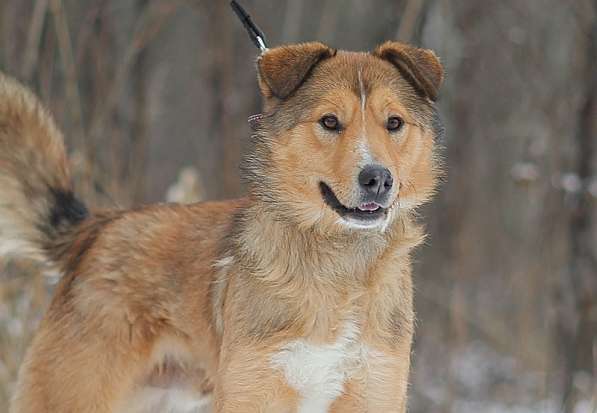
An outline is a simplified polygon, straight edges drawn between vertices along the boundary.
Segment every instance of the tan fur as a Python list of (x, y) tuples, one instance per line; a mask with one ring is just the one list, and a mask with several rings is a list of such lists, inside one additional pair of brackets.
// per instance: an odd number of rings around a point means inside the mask
[[(46, 242), (33, 224), (46, 220), (52, 201), (45, 192), (47, 186), (69, 192), (67, 167), (60, 136), (35, 100), (12, 81), (0, 81), (0, 146), (0, 182), (10, 182), (17, 201), (9, 206), (0, 194), (0, 242), (7, 226), (18, 228), (24, 240), (53, 254), (64, 275), (23, 363), (11, 412), (106, 412), (133, 411), (131, 404), (145, 387), (181, 386), (202, 395), (213, 392), (215, 412), (296, 412), (305, 397), (274, 362), (293, 342), (327, 349), (343, 337), (343, 325), (352, 328), (347, 346), (356, 350), (339, 395), (330, 402), (330, 412), (405, 412), (414, 317), (409, 252), (424, 239), (423, 231), (412, 219), (412, 209), (431, 198), (438, 173), (433, 141), (438, 132), (431, 99), (418, 83), (430, 81), (439, 87), (437, 75), (430, 79), (424, 66), (441, 67), (432, 54), (421, 54), (400, 44), (386, 44), (374, 54), (333, 51), (319, 42), (269, 50), (257, 62), (265, 110), (244, 169), (249, 181), (248, 197), (234, 201), (202, 203), (188, 206), (158, 205), (127, 211), (96, 212), (80, 220), (63, 207), (64, 229)], [(355, 179), (364, 162), (358, 151), (366, 147), (368, 155), (389, 169), (397, 182), (387, 225), (382, 228), (356, 230), (340, 223), (337, 213), (324, 203), (318, 182), (328, 182), (344, 205), (356, 205)], [(330, 136), (318, 123), (322, 115), (334, 112), (346, 127), (339, 136)], [(406, 122), (400, 133), (390, 137), (384, 123), (390, 114), (400, 115)], [(404, 78), (395, 60), (406, 54), (411, 78)], [(26, 169), (19, 159), (35, 158), (41, 173)], [(41, 207), (27, 205), (27, 199), (38, 196)], [(36, 183), (44, 174), (50, 179), (42, 187)], [(2, 216), (15, 222), (8, 226)]]
[[(70, 192), (70, 180), (62, 136), (47, 111), (40, 104), (34, 95), (16, 82), (0, 73), (0, 171), (0, 186), (2, 193), (0, 197), (0, 254), (20, 254), (42, 259), (44, 255), (40, 248), (51, 242), (49, 234), (43, 234), (36, 225), (43, 220), (51, 208), (47, 193), (48, 187)], [(13, 148), (18, 145), (18, 152)], [(24, 209), (21, 205), (30, 206)]]

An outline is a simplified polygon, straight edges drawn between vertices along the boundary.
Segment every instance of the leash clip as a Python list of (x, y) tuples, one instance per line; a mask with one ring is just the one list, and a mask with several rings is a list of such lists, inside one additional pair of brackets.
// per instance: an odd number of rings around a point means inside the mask
[(244, 9), (236, 0), (231, 0), (230, 5), (233, 10), (247, 31), (252, 42), (260, 49), (261, 53), (265, 52), (268, 48), (266, 43), (265, 36), (255, 23), (252, 21), (250, 16)]

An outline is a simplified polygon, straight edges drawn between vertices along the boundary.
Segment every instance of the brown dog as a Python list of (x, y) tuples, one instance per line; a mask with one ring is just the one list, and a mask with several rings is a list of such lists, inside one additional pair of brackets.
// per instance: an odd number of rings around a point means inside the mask
[(0, 78), (0, 252), (26, 254), (50, 261), (64, 274), (22, 366), (11, 412), (91, 412), (198, 411), (201, 397), (213, 393), (215, 412), (405, 412), (413, 321), (410, 252), (425, 237), (411, 215), (414, 208), (431, 198), (438, 174), (433, 142), (442, 130), (433, 104), (442, 80), (442, 67), (432, 52), (389, 41), (370, 53), (337, 51), (317, 42), (268, 49), (258, 60), (259, 83), (265, 106), (253, 137), (254, 145), (243, 167), (250, 187), (246, 199), (190, 205), (158, 205), (127, 211), (90, 211), (73, 195), (61, 134), (33, 95), (11, 79)]

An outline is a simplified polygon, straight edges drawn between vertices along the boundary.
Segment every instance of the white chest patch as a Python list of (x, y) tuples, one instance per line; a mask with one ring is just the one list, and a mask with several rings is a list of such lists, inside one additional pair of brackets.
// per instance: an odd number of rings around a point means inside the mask
[(362, 346), (359, 340), (359, 329), (354, 323), (348, 322), (334, 343), (319, 345), (309, 343), (301, 339), (289, 343), (273, 356), (271, 360), (273, 366), (283, 371), (288, 384), (298, 392), (302, 398), (297, 413), (326, 413), (331, 404), (343, 391), (345, 382), (359, 365), (362, 360)]

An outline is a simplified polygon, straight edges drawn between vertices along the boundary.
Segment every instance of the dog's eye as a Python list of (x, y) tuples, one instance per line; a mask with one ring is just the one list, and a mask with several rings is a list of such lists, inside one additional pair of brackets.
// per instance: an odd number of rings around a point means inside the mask
[(324, 129), (331, 131), (338, 131), (341, 129), (339, 120), (338, 119), (335, 115), (325, 115), (320, 119), (320, 123)]
[(401, 129), (404, 123), (403, 119), (397, 116), (392, 116), (388, 118), (386, 125), (387, 130), (390, 132), (395, 132)]

